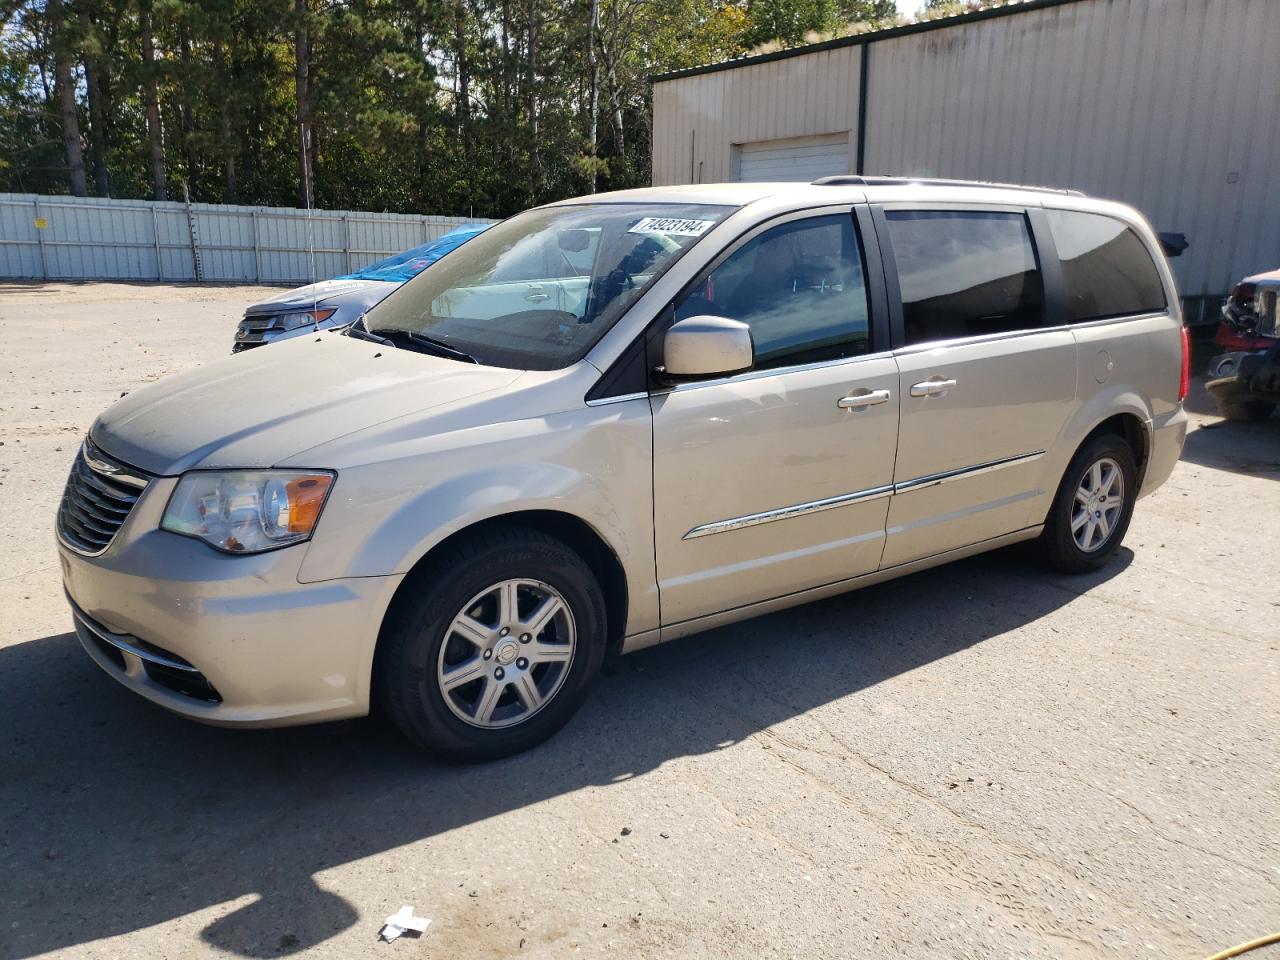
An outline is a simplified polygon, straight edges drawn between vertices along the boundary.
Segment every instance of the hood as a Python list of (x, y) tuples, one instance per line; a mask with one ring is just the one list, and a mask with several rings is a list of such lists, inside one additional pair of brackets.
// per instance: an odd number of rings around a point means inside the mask
[(289, 310), (299, 310), (308, 309), (315, 305), (337, 306), (351, 304), (357, 304), (369, 309), (399, 287), (398, 283), (361, 279), (334, 279), (311, 284), (281, 293), (274, 297), (248, 307), (245, 312), (246, 316), (280, 313)]
[(1249, 283), (1280, 283), (1280, 269), (1278, 269), (1259, 273), (1246, 277), (1240, 282)]
[(270, 467), (314, 446), (385, 421), (460, 402), (508, 386), (522, 371), (476, 365), (398, 349), (328, 333), (313, 337), (301, 337), (261, 350), (239, 354), (167, 378), (128, 394), (105, 411), (92, 426), (91, 437), (106, 453), (156, 475), (175, 475), (191, 468)]

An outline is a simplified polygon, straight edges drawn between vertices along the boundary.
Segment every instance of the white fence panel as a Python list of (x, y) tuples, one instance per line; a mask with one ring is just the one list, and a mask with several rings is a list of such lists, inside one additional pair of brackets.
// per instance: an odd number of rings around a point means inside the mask
[(0, 279), (96, 279), (302, 283), (351, 272), (384, 257), (438, 237), (464, 223), (492, 222), (484, 219), (349, 211), (328, 211), (228, 205), (0, 194)]

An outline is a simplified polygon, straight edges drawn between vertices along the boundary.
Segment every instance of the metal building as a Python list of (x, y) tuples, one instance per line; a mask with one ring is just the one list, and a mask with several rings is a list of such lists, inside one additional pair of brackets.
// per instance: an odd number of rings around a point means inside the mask
[(851, 172), (964, 178), (1071, 188), (1133, 204), (1144, 212), (1158, 230), (1185, 233), (1192, 246), (1173, 264), (1191, 320), (1214, 318), (1217, 303), (1239, 276), (1280, 266), (1280, 0), (1031, 0), (1009, 6), (656, 76), (653, 89), (653, 184), (733, 180), (810, 180), (822, 175)]

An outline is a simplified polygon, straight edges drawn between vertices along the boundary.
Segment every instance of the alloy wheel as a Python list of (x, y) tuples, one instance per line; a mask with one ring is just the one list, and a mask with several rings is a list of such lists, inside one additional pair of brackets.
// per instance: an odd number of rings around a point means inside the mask
[(492, 729), (514, 726), (530, 718), (554, 698), (568, 675), (576, 649), (576, 629), (572, 611), (560, 592), (545, 582), (526, 579), (510, 579), (494, 584), (474, 596), (453, 619), (440, 650), (436, 679), (446, 705), (460, 719), (473, 726)]
[(1092, 553), (1103, 548), (1109, 540), (1124, 508), (1124, 475), (1118, 463), (1110, 457), (1104, 457), (1093, 463), (1081, 478), (1073, 501), (1070, 528), (1075, 543), (1083, 552)]

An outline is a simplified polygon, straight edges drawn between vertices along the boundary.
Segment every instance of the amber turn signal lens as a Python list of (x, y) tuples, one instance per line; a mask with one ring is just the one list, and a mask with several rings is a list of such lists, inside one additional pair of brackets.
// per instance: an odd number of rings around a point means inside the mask
[(289, 518), (288, 529), (290, 533), (309, 534), (314, 528), (333, 479), (331, 475), (320, 474), (292, 478), (286, 485), (289, 508)]

